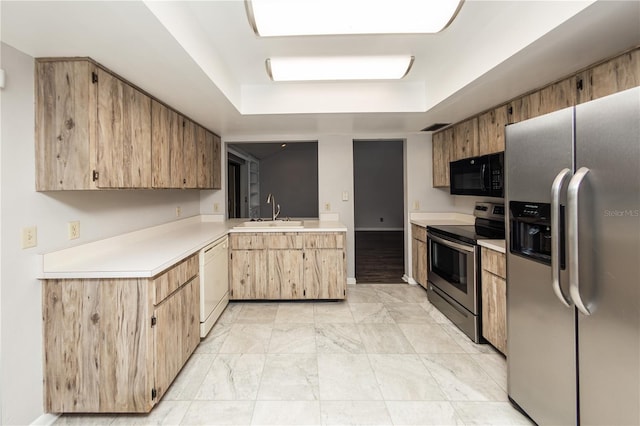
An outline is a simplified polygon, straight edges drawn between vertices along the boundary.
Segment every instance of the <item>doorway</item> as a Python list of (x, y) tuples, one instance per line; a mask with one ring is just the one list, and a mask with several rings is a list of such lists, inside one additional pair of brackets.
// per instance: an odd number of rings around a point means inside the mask
[(403, 283), (402, 278), (404, 274), (404, 169), (403, 160), (404, 140), (353, 140), (354, 178), (354, 216), (355, 238), (355, 271), (357, 283)]

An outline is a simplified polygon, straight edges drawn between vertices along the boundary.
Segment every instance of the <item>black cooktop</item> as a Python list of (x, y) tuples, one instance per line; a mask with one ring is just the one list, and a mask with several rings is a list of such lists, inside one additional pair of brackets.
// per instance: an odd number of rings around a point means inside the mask
[(505, 235), (504, 222), (497, 222), (480, 219), (476, 219), (476, 225), (443, 225), (427, 226), (427, 229), (434, 231), (442, 236), (445, 236), (451, 239), (463, 241), (469, 244), (477, 244), (477, 240), (482, 239), (504, 239)]

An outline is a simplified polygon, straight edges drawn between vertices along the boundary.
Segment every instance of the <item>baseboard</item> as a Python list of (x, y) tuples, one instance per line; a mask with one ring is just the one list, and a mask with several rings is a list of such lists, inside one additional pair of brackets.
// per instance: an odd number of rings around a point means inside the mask
[(48, 426), (53, 425), (60, 416), (59, 414), (45, 413), (31, 423), (31, 425), (36, 426)]
[(356, 283), (356, 279), (355, 277), (351, 278), (348, 277), (347, 280), (347, 285), (355, 285)]
[(405, 273), (402, 278), (402, 280), (406, 282), (411, 285), (417, 285), (418, 283), (413, 278), (408, 276)]

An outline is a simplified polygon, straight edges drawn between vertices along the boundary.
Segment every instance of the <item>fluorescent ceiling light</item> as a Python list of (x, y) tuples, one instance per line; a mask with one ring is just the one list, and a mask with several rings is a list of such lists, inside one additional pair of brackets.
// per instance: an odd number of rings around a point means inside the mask
[(434, 33), (445, 29), (456, 15), (464, 0), (245, 0), (246, 11), (250, 22), (256, 34), (262, 36), (322, 35), (340, 34), (389, 34)]
[(267, 72), (273, 81), (302, 81), (325, 80), (346, 80), (401, 79), (408, 73), (414, 60), (413, 56), (363, 56), (361, 57), (291, 57), (271, 58), (266, 60)]

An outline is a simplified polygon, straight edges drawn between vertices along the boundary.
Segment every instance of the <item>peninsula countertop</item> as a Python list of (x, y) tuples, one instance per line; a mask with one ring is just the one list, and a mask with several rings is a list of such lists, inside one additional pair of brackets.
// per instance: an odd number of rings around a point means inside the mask
[(276, 228), (268, 229), (234, 228), (248, 219), (223, 220), (218, 216), (210, 216), (203, 215), (188, 218), (124, 234), (101, 240), (40, 255), (40, 268), (38, 279), (151, 278), (231, 232), (346, 232), (347, 228), (341, 222), (304, 219), (302, 228)]

